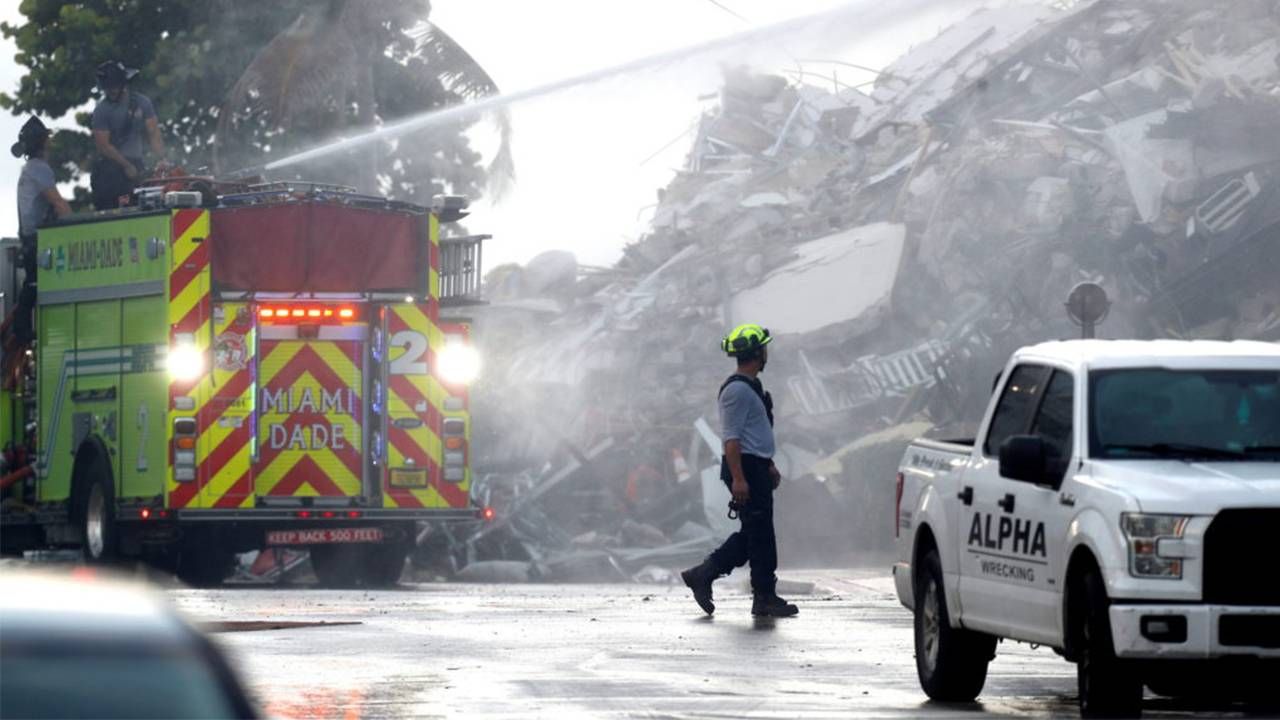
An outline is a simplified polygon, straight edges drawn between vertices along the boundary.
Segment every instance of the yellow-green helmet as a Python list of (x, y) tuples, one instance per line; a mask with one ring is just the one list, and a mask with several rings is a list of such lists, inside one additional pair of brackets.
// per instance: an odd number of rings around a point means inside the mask
[(738, 356), (751, 353), (769, 344), (773, 340), (768, 330), (756, 324), (743, 324), (734, 329), (723, 339), (721, 344), (722, 350), (731, 356)]

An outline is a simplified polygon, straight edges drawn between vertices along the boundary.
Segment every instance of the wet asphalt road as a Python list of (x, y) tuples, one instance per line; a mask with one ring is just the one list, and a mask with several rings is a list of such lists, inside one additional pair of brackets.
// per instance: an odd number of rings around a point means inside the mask
[[(898, 605), (887, 574), (879, 570), (802, 572), (783, 576), (817, 583), (814, 594), (794, 597), (802, 609), (799, 618), (753, 622), (749, 597), (737, 577), (718, 582), (716, 616), (704, 617), (683, 587), (624, 585), (494, 585), (418, 584), (391, 591), (335, 591), (293, 587), (169, 591), (176, 602), (193, 619), (204, 622), (301, 621), (360, 623), (217, 634), (270, 716), (292, 718), (509, 717), (637, 717), (775, 718), (1075, 716), (1074, 668), (1048, 650), (1003, 642), (979, 704), (945, 707), (926, 702), (915, 680), (910, 614)], [(1224, 716), (1224, 712), (1181, 706), (1149, 697), (1148, 717)]]

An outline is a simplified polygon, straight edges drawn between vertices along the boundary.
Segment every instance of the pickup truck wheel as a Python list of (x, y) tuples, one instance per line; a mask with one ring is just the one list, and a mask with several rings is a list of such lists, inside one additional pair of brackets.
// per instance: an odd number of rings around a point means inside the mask
[(952, 628), (946, 606), (941, 563), (936, 551), (931, 550), (923, 557), (916, 583), (914, 622), (916, 665), (922, 689), (933, 700), (948, 702), (970, 702), (976, 698), (984, 686), (989, 663), (994, 655), (996, 639), (989, 635)]
[(1116, 657), (1109, 621), (1109, 601), (1102, 579), (1095, 569), (1085, 575), (1080, 587), (1087, 611), (1081, 625), (1081, 652), (1077, 667), (1079, 703), (1081, 713), (1084, 718), (1134, 718), (1142, 716), (1143, 682), (1133, 665)]

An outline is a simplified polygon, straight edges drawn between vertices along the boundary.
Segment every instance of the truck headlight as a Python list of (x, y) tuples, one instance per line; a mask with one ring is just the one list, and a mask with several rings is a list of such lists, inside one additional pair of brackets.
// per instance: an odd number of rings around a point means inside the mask
[(205, 354), (190, 341), (179, 340), (169, 349), (166, 360), (166, 365), (171, 379), (178, 382), (192, 382), (203, 376), (206, 371), (206, 361)]
[(1158, 550), (1161, 539), (1181, 539), (1190, 520), (1189, 516), (1134, 513), (1124, 513), (1121, 517), (1121, 527), (1128, 541), (1130, 574), (1136, 577), (1147, 578), (1181, 579), (1184, 565), (1181, 559), (1161, 557)]
[(471, 383), (478, 377), (481, 367), (481, 362), (479, 354), (471, 345), (460, 343), (447, 343), (438, 355), (437, 362), (440, 377), (447, 383), (457, 385), (467, 385)]

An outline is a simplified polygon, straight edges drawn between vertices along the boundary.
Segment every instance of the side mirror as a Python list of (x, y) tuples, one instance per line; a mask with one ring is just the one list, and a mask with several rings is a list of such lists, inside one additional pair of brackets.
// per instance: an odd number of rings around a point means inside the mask
[(1001, 476), (1010, 479), (1040, 485), (1049, 484), (1047, 469), (1048, 454), (1046, 446), (1042, 438), (1029, 435), (1010, 436), (1001, 446), (999, 453), (999, 471)]

